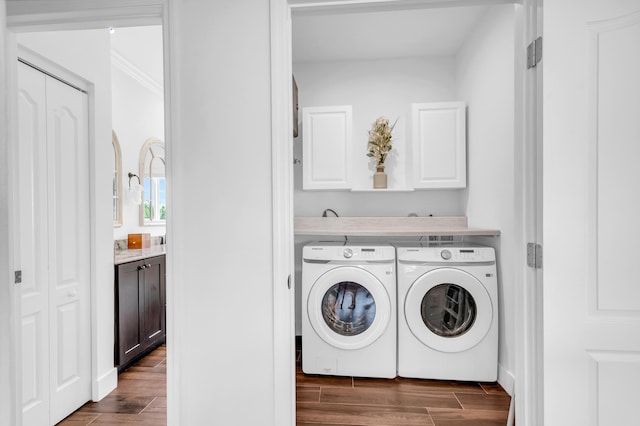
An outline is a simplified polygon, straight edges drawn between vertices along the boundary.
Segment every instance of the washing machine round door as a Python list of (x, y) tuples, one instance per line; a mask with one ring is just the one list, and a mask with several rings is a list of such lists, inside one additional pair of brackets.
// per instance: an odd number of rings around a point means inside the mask
[(337, 348), (350, 350), (363, 348), (373, 343), (384, 333), (390, 321), (391, 311), (391, 303), (389, 295), (384, 286), (372, 273), (360, 268), (348, 266), (341, 266), (328, 271), (319, 277), (310, 289), (307, 301), (307, 311), (311, 325), (317, 335), (327, 343)]
[(451, 268), (442, 268), (430, 271), (419, 277), (410, 287), (405, 300), (404, 310), (407, 323), (414, 336), (424, 344), (433, 349), (444, 352), (462, 352), (475, 346), (484, 338), (490, 329), (493, 318), (493, 306), (490, 296), (483, 285), (476, 277), (462, 270)]

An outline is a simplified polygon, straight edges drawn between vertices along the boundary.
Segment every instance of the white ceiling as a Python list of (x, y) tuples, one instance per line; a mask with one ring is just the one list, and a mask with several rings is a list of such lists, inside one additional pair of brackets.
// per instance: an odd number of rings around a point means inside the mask
[[(472, 29), (488, 7), (484, 6), (441, 8), (357, 13), (351, 12), (304, 15), (294, 14), (292, 21), (293, 62), (309, 62), (378, 59), (397, 57), (435, 56), (455, 55)], [(116, 28), (111, 37), (112, 49), (162, 86), (162, 26), (147, 26), (142, 27)]]
[(114, 33), (111, 36), (111, 48), (152, 79), (160, 86), (162, 86), (163, 80), (163, 59), (162, 30), (162, 26), (145, 26), (139, 27), (116, 28)]
[(327, 14), (319, 14), (302, 16), (294, 15), (292, 20), (293, 62), (308, 62), (377, 59), (381, 58), (427, 56), (455, 55), (478, 20), (487, 9), (487, 5), (472, 7), (440, 8), (359, 13)]

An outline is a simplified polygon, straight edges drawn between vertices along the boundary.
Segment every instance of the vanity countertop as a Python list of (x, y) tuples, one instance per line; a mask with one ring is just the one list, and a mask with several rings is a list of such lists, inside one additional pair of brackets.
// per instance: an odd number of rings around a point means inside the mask
[(116, 250), (114, 257), (114, 264), (117, 265), (142, 259), (156, 256), (165, 255), (166, 251), (164, 243), (157, 245), (152, 245), (151, 247), (142, 249), (130, 249)]

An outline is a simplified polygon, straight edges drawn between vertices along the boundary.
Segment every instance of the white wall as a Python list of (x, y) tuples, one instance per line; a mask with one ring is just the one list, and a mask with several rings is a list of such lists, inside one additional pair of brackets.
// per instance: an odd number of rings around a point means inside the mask
[(514, 169), (514, 109), (515, 105), (514, 92), (515, 30), (513, 5), (503, 5), (490, 8), (470, 35), (457, 56), (457, 70), (458, 96), (468, 102), (468, 187), (466, 191), (466, 212), (470, 227), (500, 229), (500, 238), (484, 238), (478, 241), (495, 247), (498, 258), (499, 312), (499, 380), (510, 393), (512, 385), (512, 376), (515, 371), (515, 337), (514, 333), (516, 269), (515, 260), (516, 249)]
[[(376, 118), (383, 115), (390, 119), (390, 124), (399, 118), (393, 133), (393, 148), (385, 164), (390, 187), (411, 188), (409, 169), (404, 165), (411, 162), (411, 103), (448, 101), (457, 100), (454, 57), (434, 58), (402, 58), (379, 60), (336, 62), (293, 63), (293, 70), (299, 90), (299, 121), (301, 121), (303, 107), (342, 105), (353, 105), (353, 143), (354, 187), (372, 188), (372, 176), (375, 169), (368, 167), (371, 163), (367, 153), (368, 132)], [(343, 216), (406, 216), (411, 212), (420, 216), (435, 215), (455, 215), (464, 213), (461, 192), (457, 190), (392, 192), (302, 191), (302, 170), (304, 163), (302, 148), (302, 123), (299, 123), (299, 137), (294, 140), (294, 156), (303, 162), (294, 167), (294, 208), (296, 216), (320, 216), (326, 208), (331, 208)]]
[(181, 406), (175, 424), (186, 425), (222, 424), (232, 426), (260, 425), (274, 426), (274, 360), (272, 255), (272, 244), (270, 28), (268, 0), (221, 0), (214, 2), (171, 2), (171, 40), (171, 133), (166, 137), (169, 144), (168, 160), (173, 180), (169, 182), (173, 212), (168, 224), (168, 271), (175, 279), (168, 321), (174, 340), (168, 342), (169, 354), (177, 361), (168, 375), (176, 380), (168, 384), (173, 404)]
[[(343, 105), (353, 105), (353, 134), (354, 186), (371, 188), (374, 169), (369, 167), (371, 163), (367, 155), (368, 132), (376, 118), (383, 114), (392, 122), (399, 118), (393, 133), (393, 149), (385, 165), (390, 187), (411, 187), (410, 177), (411, 147), (411, 103), (436, 102), (458, 100), (455, 61), (453, 56), (442, 57), (400, 58), (373, 60), (293, 63), (293, 70), (298, 88), (299, 120), (299, 136), (294, 139), (294, 157), (303, 161), (294, 167), (294, 215), (299, 216), (320, 216), (327, 207), (334, 210), (341, 216), (406, 216), (412, 212), (420, 216), (434, 215), (439, 216), (464, 215), (464, 193), (459, 190), (439, 190), (398, 192), (304, 191), (302, 187), (302, 170), (304, 166), (302, 147), (302, 112), (304, 107)], [(301, 265), (302, 247), (314, 238), (304, 236), (295, 236), (296, 288), (296, 334), (301, 335)]]
[[(112, 124), (120, 142), (122, 158), (122, 174), (123, 206), (122, 210), (123, 218), (122, 226), (113, 228), (114, 239), (126, 239), (129, 233), (149, 233), (153, 235), (163, 236), (166, 232), (166, 226), (140, 226), (139, 215), (140, 206), (134, 203), (129, 195), (129, 172), (140, 175), (139, 167), (140, 151), (145, 142), (150, 138), (156, 138), (164, 141), (164, 99), (139, 83), (133, 77), (116, 67), (112, 67)], [(131, 183), (138, 183), (137, 179), (133, 178)]]
[(112, 211), (111, 201), (112, 173), (113, 165), (104, 159), (112, 159), (111, 122), (110, 40), (108, 30), (93, 30), (89, 31), (74, 31), (31, 33), (17, 34), (17, 42), (38, 53), (91, 83), (93, 87), (94, 102), (90, 102), (90, 116), (95, 115), (91, 146), (91, 163), (92, 176), (91, 187), (92, 235), (92, 257), (95, 267), (92, 271), (92, 351), (94, 359), (92, 361), (94, 379), (93, 388), (93, 399), (100, 399), (115, 387), (117, 379), (117, 371), (114, 367), (113, 353), (114, 335), (114, 285)]

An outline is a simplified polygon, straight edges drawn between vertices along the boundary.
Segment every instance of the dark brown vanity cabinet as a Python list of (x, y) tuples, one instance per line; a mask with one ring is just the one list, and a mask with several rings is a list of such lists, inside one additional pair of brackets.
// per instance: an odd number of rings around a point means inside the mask
[(121, 372), (143, 355), (165, 342), (166, 332), (165, 273), (165, 256), (157, 256), (131, 262), (115, 265), (115, 362)]

